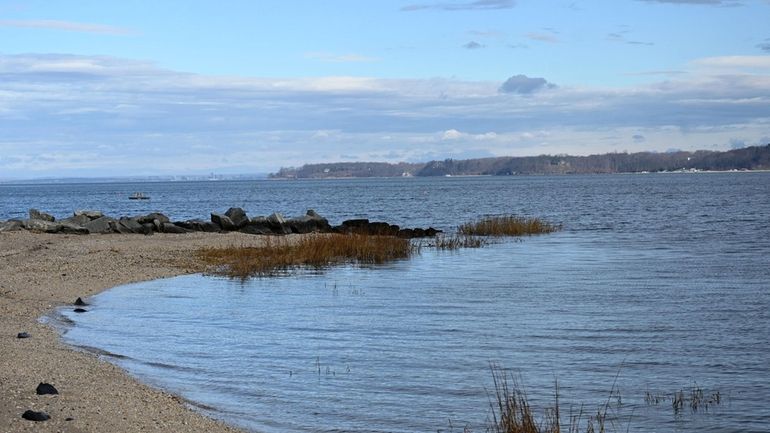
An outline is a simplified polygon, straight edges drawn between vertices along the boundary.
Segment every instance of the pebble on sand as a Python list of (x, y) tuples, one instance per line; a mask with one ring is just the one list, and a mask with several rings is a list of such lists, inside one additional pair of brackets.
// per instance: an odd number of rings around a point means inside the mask
[(39, 422), (40, 421), (45, 421), (50, 419), (50, 417), (47, 413), (43, 412), (38, 412), (30, 410), (26, 410), (22, 415), (22, 419), (23, 418), (27, 420)]
[(29, 333), (25, 332), (21, 332), (17, 334), (17, 338), (19, 339), (23, 339), (30, 338), (31, 336)]
[(37, 386), (36, 391), (37, 395), (49, 395), (47, 394), (54, 395), (59, 394), (58, 390), (52, 385), (47, 383), (41, 383)]
[(75, 306), (85, 306), (89, 305), (89, 304), (83, 301), (81, 297), (78, 297), (74, 303)]

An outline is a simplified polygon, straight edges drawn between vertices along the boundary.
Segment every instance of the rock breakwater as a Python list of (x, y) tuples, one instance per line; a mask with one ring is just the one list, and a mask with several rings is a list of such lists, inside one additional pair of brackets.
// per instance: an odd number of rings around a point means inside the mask
[(390, 236), (405, 238), (431, 237), (442, 231), (434, 228), (403, 228), (397, 225), (365, 219), (351, 219), (334, 226), (326, 219), (313, 210), (308, 210), (305, 215), (293, 218), (286, 218), (278, 212), (267, 216), (249, 217), (243, 209), (234, 207), (222, 213), (212, 212), (209, 220), (196, 219), (181, 221), (171, 221), (169, 217), (159, 212), (129, 217), (110, 217), (99, 211), (89, 210), (79, 210), (74, 212), (72, 216), (59, 220), (47, 213), (34, 209), (29, 210), (29, 218), (0, 221), (0, 232), (23, 230), (46, 233), (77, 234), (81, 235), (114, 233), (150, 235), (154, 233), (166, 233), (181, 234), (193, 232), (238, 232), (256, 235), (277, 235), (315, 233), (333, 233)]

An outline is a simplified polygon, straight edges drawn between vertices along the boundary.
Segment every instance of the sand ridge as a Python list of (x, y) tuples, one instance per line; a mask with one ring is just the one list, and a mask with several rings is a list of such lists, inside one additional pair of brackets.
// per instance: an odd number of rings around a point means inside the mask
[[(240, 431), (190, 410), (181, 398), (142, 384), (127, 375), (125, 371), (92, 354), (73, 350), (61, 343), (55, 330), (37, 320), (57, 306), (70, 305), (79, 297), (84, 298), (118, 285), (202, 271), (202, 265), (195, 261), (193, 252), (202, 247), (259, 245), (264, 237), (235, 233), (156, 234), (151, 236), (118, 234), (96, 235), (54, 235), (20, 231), (0, 233), (0, 432), (141, 432), (152, 431), (175, 432), (235, 432)], [(28, 409), (47, 412), (51, 417), (50, 421), (34, 422), (22, 419), (21, 414)], [(52, 383), (59, 391), (59, 396), (36, 396), (35, 389), (40, 382)], [(17, 333), (27, 331), (32, 338), (17, 339)]]

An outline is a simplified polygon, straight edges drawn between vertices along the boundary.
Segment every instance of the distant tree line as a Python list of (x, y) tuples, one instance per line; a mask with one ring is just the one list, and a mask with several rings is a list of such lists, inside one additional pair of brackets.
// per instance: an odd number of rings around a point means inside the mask
[(649, 152), (627, 153), (612, 153), (586, 156), (546, 155), (527, 157), (502, 157), (459, 160), (449, 159), (424, 163), (342, 162), (336, 163), (307, 164), (297, 168), (282, 168), (276, 173), (270, 174), (271, 178), (333, 178), (366, 177), (433, 176), (545, 174), (585, 174), (651, 172), (686, 170), (724, 171), (731, 170), (770, 170), (770, 144), (763, 146), (749, 147), (722, 152), (716, 151), (699, 151), (691, 152), (681, 151), (661, 153)]

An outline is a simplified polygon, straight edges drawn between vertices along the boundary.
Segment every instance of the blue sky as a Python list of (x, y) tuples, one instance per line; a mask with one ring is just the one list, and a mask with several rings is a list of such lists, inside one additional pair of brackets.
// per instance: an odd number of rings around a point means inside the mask
[(0, 1), (0, 179), (36, 177), (268, 172), (283, 166), (326, 161), (417, 161), (490, 156), (684, 149), (727, 149), (770, 141), (770, 0), (642, 0), (580, 1), (488, 0), (338, 1)]

